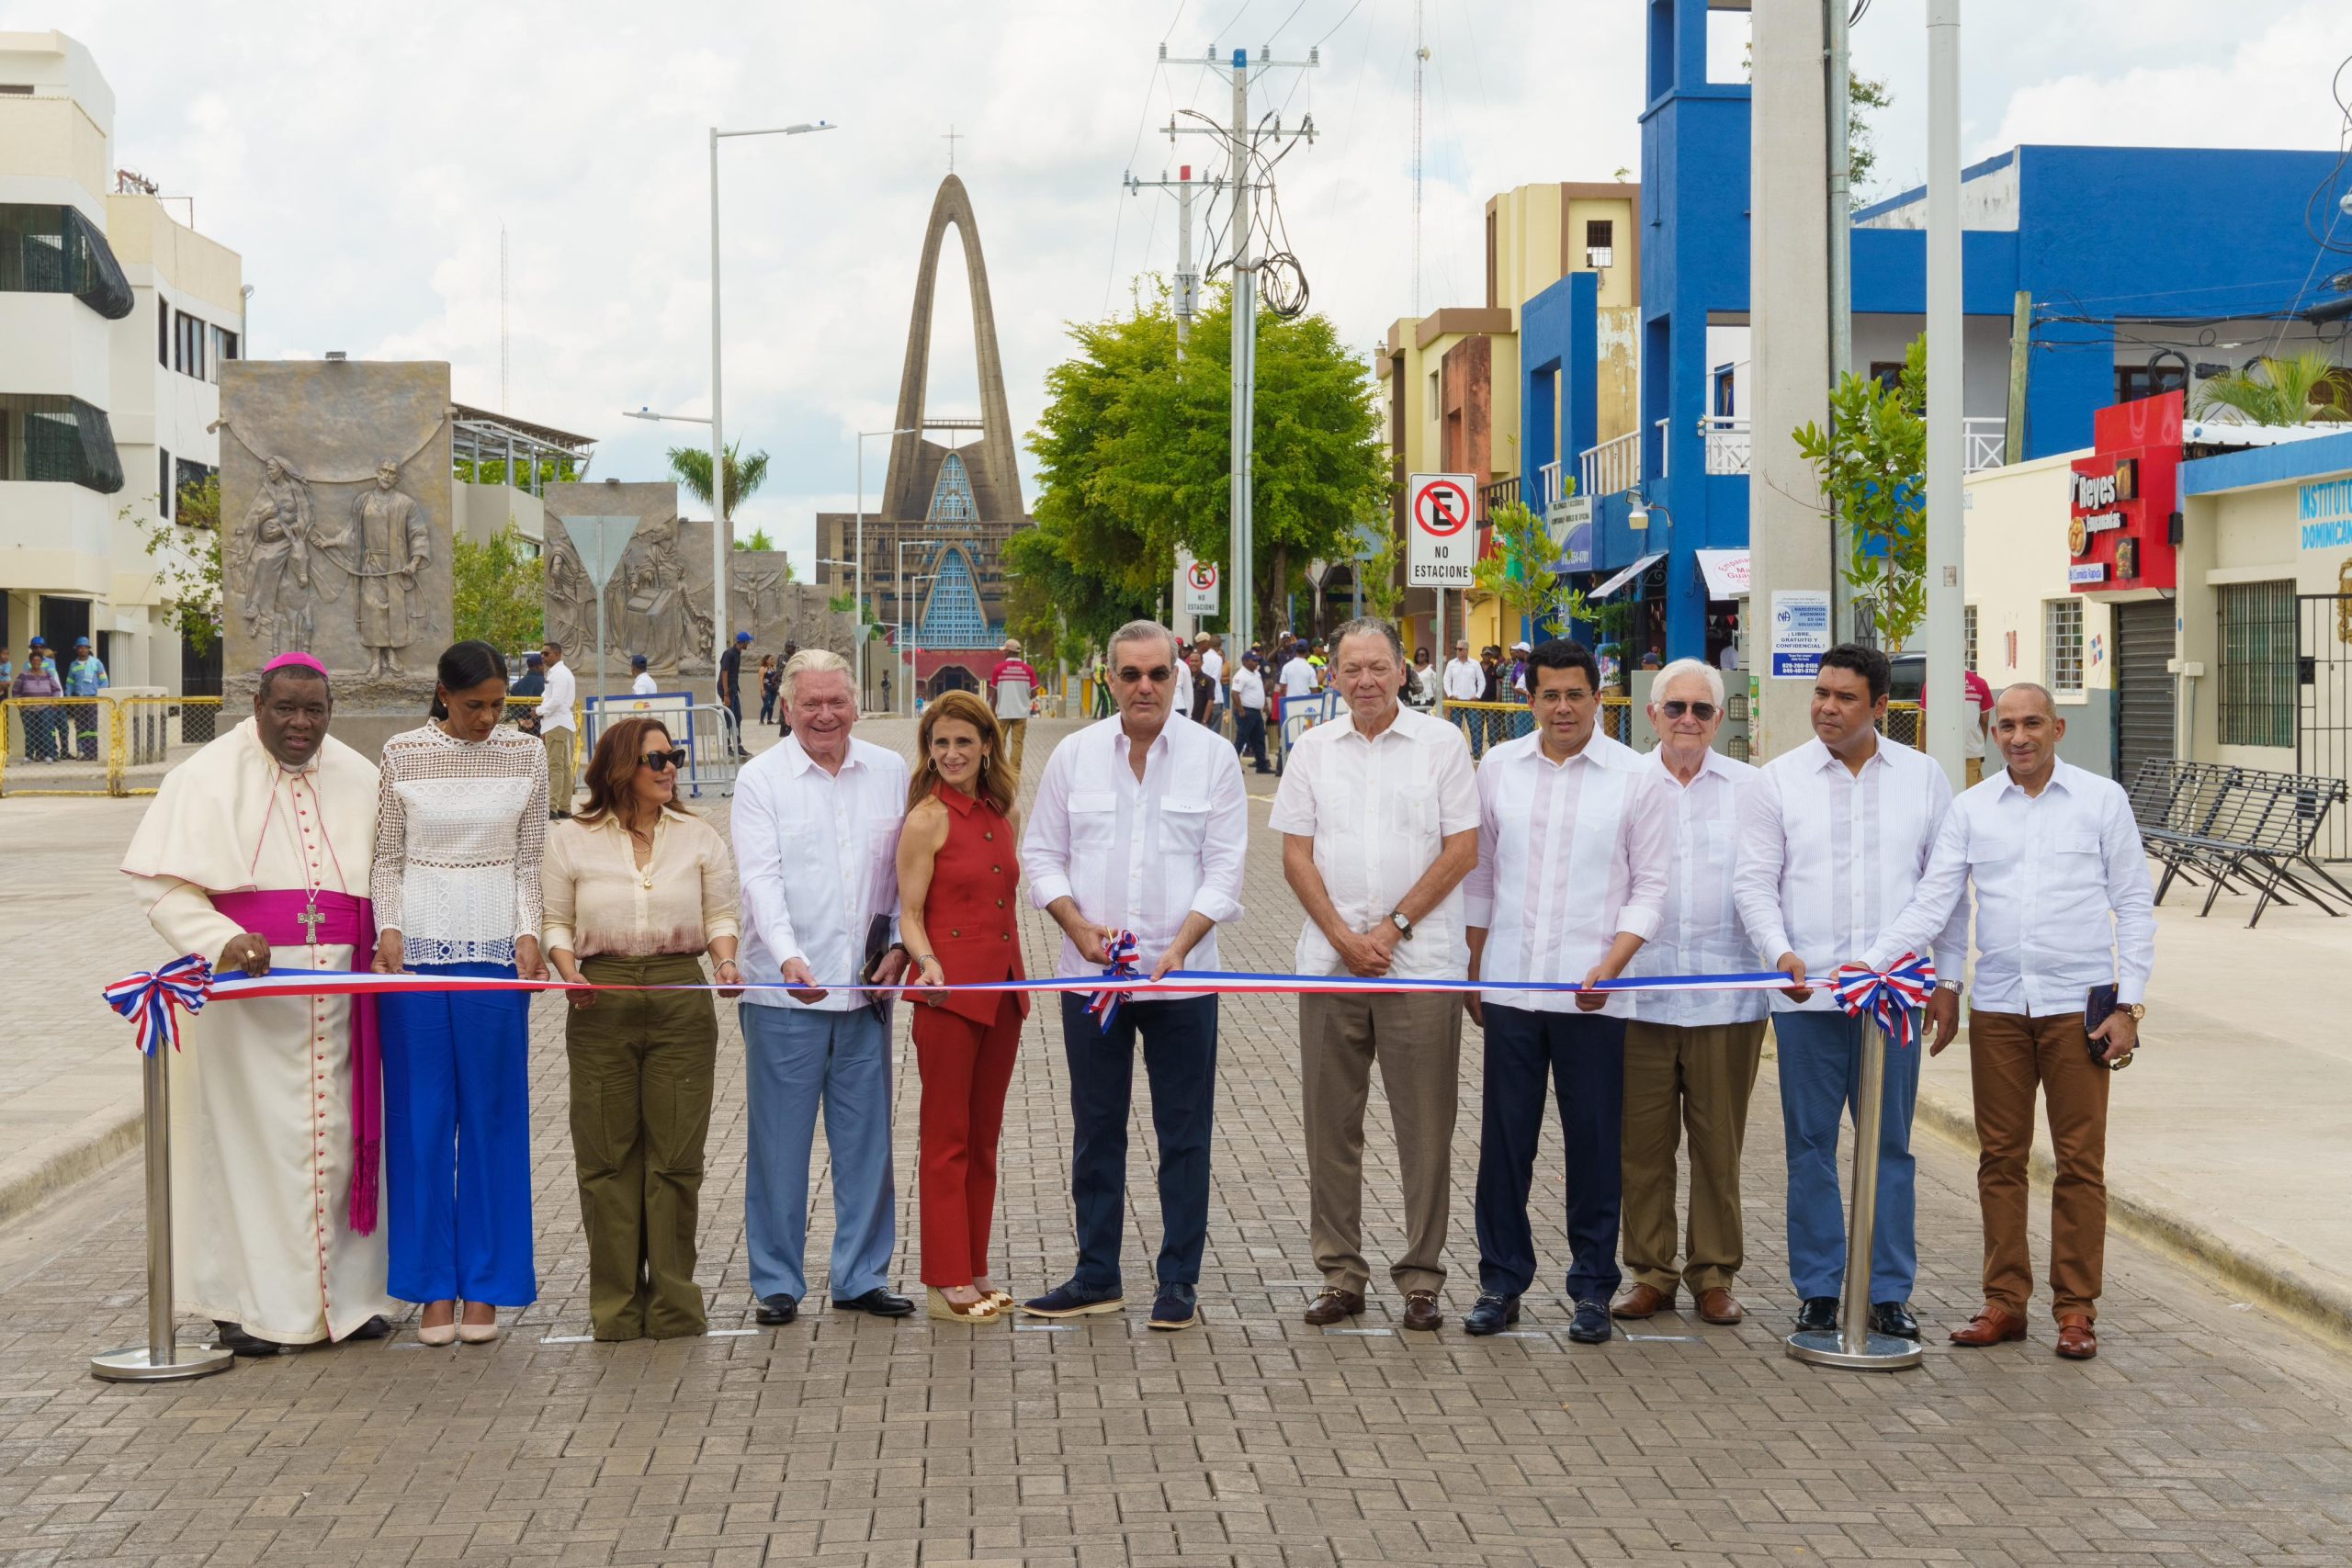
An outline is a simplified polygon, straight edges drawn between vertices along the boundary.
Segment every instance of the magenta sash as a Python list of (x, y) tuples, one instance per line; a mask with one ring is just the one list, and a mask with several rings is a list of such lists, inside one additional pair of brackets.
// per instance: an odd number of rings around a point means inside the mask
[[(373, 956), (377, 937), (370, 899), (323, 890), (316, 894), (317, 932), (313, 935), (306, 917), (313, 903), (309, 893), (289, 890), (214, 893), (209, 899), (217, 910), (278, 948), (314, 944), (353, 946), (355, 966), (365, 966)], [(356, 1137), (356, 1157), (349, 1202), (349, 1222), (356, 1235), (371, 1235), (376, 1229), (383, 1120), (380, 1042), (375, 997), (353, 996), (351, 1001), (352, 1112)]]

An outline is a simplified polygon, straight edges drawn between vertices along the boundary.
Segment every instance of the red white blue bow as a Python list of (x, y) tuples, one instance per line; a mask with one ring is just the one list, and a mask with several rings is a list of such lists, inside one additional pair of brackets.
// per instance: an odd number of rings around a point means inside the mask
[(1889, 968), (1881, 972), (1856, 962), (1840, 965), (1831, 979), (1831, 991), (1840, 1008), (1849, 1016), (1868, 1015), (1895, 1045), (1907, 1048), (1917, 1041), (1914, 1010), (1923, 1007), (1936, 987), (1936, 974), (1931, 962), (1914, 953), (1906, 953)]
[[(1131, 931), (1121, 930), (1107, 943), (1108, 963), (1105, 967), (1103, 979), (1130, 980), (1139, 978), (1141, 974), (1135, 962), (1139, 953), (1138, 943)], [(1092, 992), (1088, 1011), (1099, 1018), (1101, 1029), (1106, 1033), (1111, 1028), (1125, 991), (1118, 989), (1104, 989)]]
[(135, 1025), (137, 1048), (144, 1055), (153, 1055), (166, 1038), (175, 1051), (180, 1047), (178, 1009), (193, 1014), (204, 1007), (211, 991), (212, 975), (209, 963), (200, 955), (189, 954), (167, 963), (156, 971), (137, 973), (105, 987), (104, 995), (108, 1006)]

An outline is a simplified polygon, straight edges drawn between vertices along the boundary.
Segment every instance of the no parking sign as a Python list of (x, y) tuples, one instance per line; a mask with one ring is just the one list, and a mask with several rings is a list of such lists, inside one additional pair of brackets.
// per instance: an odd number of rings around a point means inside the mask
[(1413, 474), (1408, 480), (1408, 583), (1414, 586), (1470, 587), (1477, 552), (1476, 531), (1472, 525), (1472, 499), (1476, 476), (1460, 474)]

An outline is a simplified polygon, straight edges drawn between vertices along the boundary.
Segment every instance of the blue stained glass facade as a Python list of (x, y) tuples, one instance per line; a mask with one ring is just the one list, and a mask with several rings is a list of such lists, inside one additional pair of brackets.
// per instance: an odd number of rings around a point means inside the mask
[(967, 469), (958, 455), (951, 451), (944, 457), (926, 515), (931, 522), (969, 522), (977, 519), (977, 505)]
[(917, 634), (918, 646), (927, 648), (967, 649), (987, 647), (991, 630), (982, 607), (970, 554), (961, 546), (948, 546), (937, 558), (937, 578), (926, 603)]

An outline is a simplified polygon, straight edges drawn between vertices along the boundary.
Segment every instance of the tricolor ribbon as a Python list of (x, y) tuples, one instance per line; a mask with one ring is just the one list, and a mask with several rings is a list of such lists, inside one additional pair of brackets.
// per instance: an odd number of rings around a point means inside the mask
[(1861, 964), (1849, 962), (1837, 969), (1829, 985), (1838, 1005), (1849, 1016), (1870, 1016), (1895, 1046), (1909, 1047), (1917, 1041), (1914, 1010), (1924, 1006), (1936, 987), (1936, 973), (1930, 961), (1907, 952), (1885, 971), (1873, 970)]
[(167, 1038), (175, 1052), (180, 1046), (178, 1010), (200, 1012), (210, 994), (213, 980), (210, 965), (201, 955), (190, 954), (170, 961), (157, 970), (134, 974), (108, 985), (103, 993), (107, 1003), (119, 1014), (135, 1023), (135, 1045), (142, 1055), (152, 1055)]
[[(1139, 953), (1138, 944), (1132, 931), (1121, 929), (1106, 945), (1108, 960), (1102, 978), (1112, 981), (1131, 981), (1143, 978), (1135, 962)], [(1087, 1010), (1098, 1018), (1102, 1031), (1107, 1033), (1113, 1023), (1125, 987), (1108, 987), (1093, 991)]]

